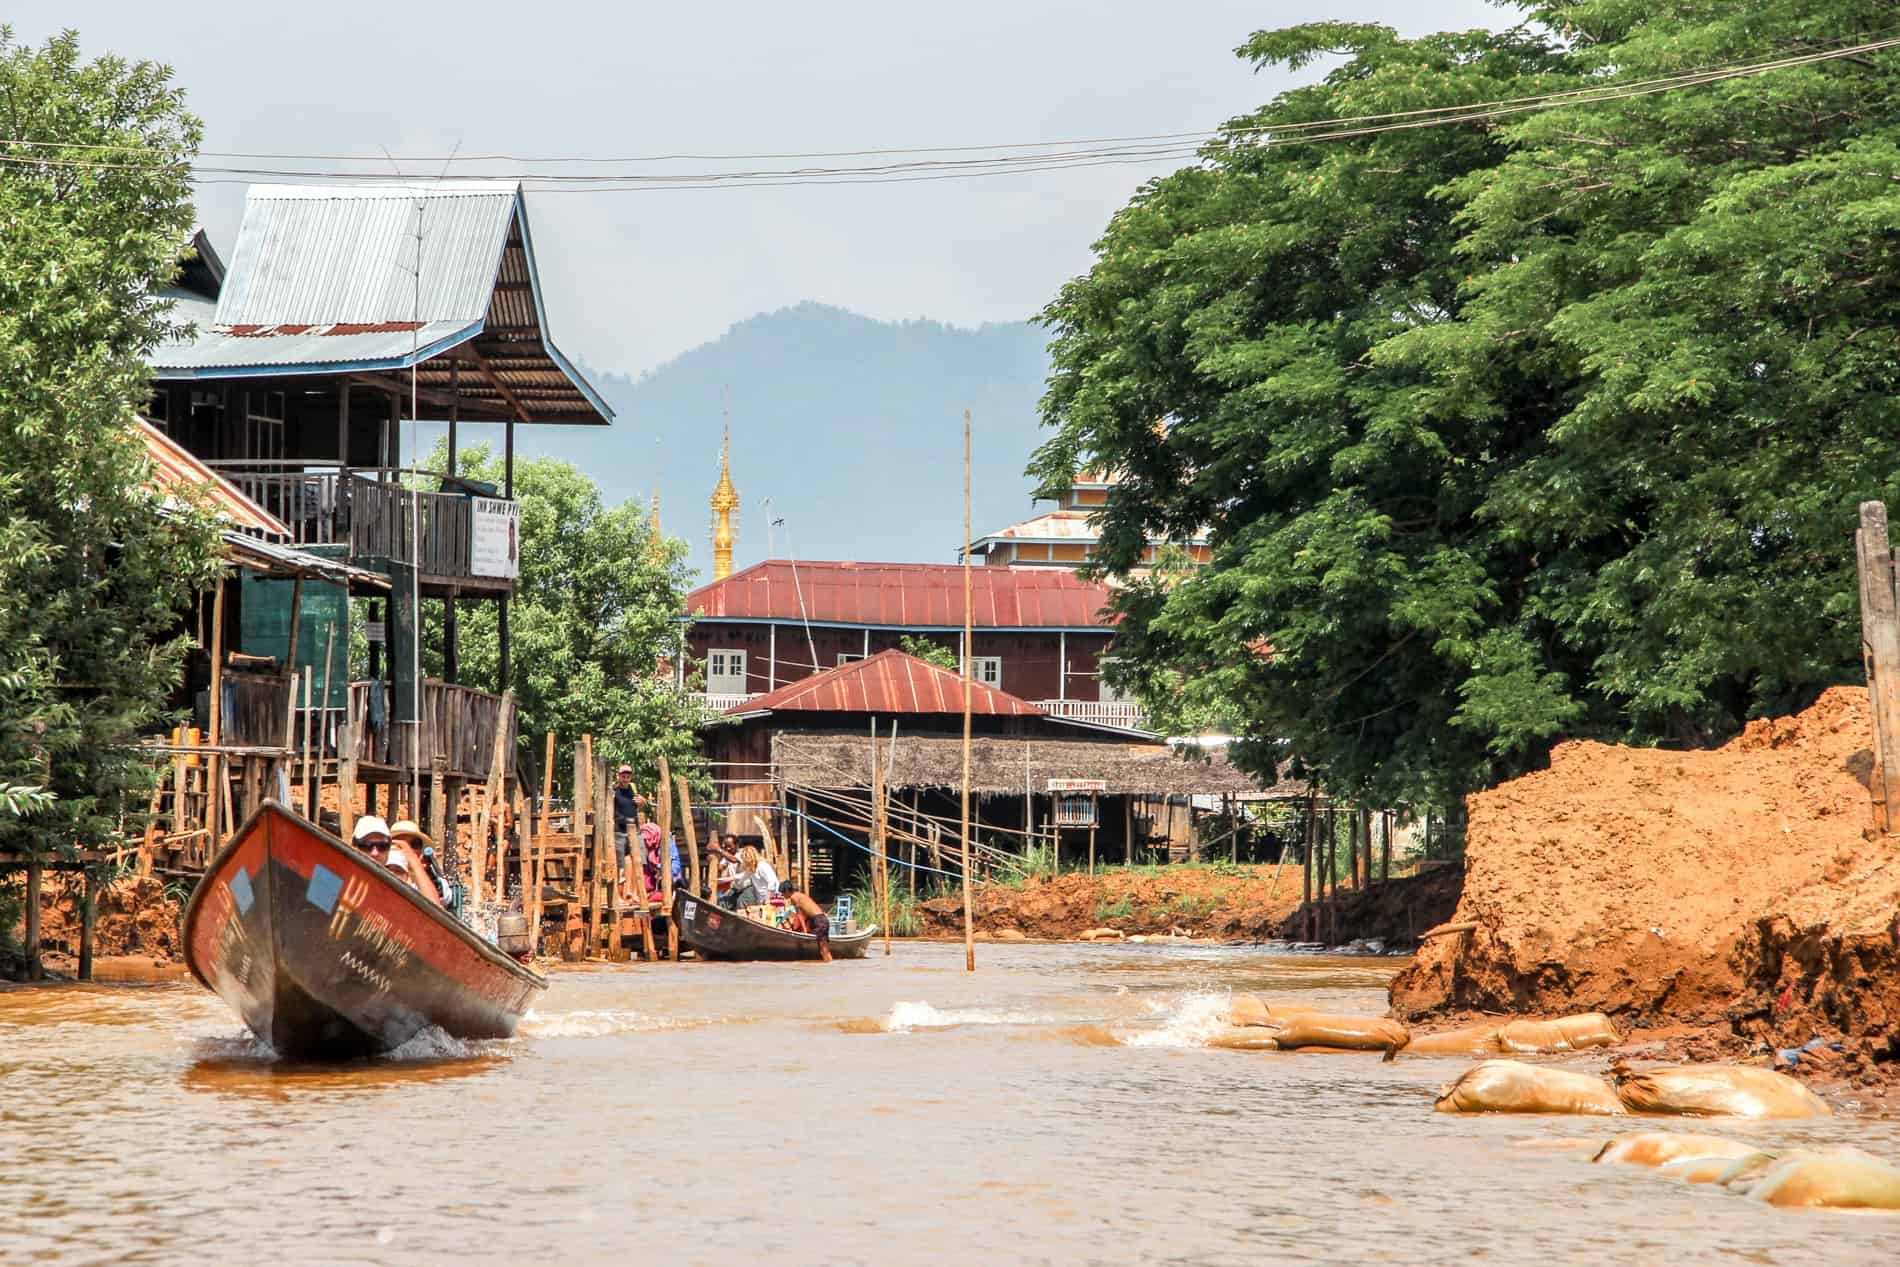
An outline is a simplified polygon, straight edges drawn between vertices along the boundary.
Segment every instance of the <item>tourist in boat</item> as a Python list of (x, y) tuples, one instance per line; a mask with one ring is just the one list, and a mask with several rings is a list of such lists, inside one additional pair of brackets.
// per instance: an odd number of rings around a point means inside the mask
[(721, 859), (715, 882), (715, 901), (727, 909), (737, 910), (741, 904), (742, 889), (749, 889), (750, 880), (745, 875), (741, 864), (737, 836), (727, 832), (723, 845), (716, 839), (709, 842), (709, 850)]
[(359, 850), (367, 854), (380, 866), (387, 866), (391, 842), (390, 828), (386, 820), (377, 815), (365, 815), (357, 819), (352, 834), (352, 844)]
[(388, 830), (391, 840), (387, 864), (390, 870), (398, 873), (434, 905), (442, 905), (442, 895), (430, 876), (421, 856), (421, 850), (431, 843), (417, 822), (405, 819), (397, 822)]
[(821, 961), (830, 962), (833, 958), (829, 942), (829, 918), (825, 910), (791, 880), (785, 880), (779, 887), (779, 891), (793, 907), (790, 925), (793, 931), (809, 933), (817, 939)]
[(779, 891), (780, 881), (774, 869), (758, 848), (748, 845), (739, 850), (739, 859), (743, 877), (742, 883), (749, 882), (750, 898), (740, 905), (757, 905), (768, 904)]

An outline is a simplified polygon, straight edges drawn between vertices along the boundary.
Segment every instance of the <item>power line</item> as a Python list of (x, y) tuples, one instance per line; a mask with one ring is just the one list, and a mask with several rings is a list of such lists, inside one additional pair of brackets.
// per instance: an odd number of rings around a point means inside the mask
[[(1245, 149), (1267, 149), (1288, 144), (1355, 139), (1392, 132), (1491, 122), (1533, 112), (1647, 96), (1878, 52), (1900, 46), (1900, 38), (1886, 38), (1744, 63), (1732, 63), (1651, 79), (1599, 85), (1492, 101), (1387, 113), (1228, 128), (1208, 133), (1161, 134), (1082, 143), (1009, 143), (908, 150), (854, 151), (757, 157), (774, 158), (962, 153), (1008, 148), (1035, 151), (962, 158), (934, 158), (852, 165), (641, 174), (608, 172), (486, 174), (483, 178), (514, 181), (535, 192), (626, 192), (704, 188), (771, 188), (798, 185), (879, 184), (1044, 172), (1084, 167), (1171, 162)], [(0, 153), (0, 165), (83, 170), (190, 170), (199, 184), (251, 183), (258, 178), (293, 182), (390, 182), (386, 172), (204, 165), (181, 157), (150, 163)], [(135, 146), (62, 146), (53, 142), (0, 140), (0, 147), (87, 149), (143, 153)], [(641, 159), (503, 160), (550, 164), (559, 161), (598, 164), (669, 160)], [(419, 178), (432, 184), (445, 179), (448, 163), (465, 160), (452, 155), (443, 160), (444, 176)], [(333, 156), (348, 162), (389, 161), (356, 156)], [(1064, 144), (1085, 144), (1091, 148), (1062, 149)]]

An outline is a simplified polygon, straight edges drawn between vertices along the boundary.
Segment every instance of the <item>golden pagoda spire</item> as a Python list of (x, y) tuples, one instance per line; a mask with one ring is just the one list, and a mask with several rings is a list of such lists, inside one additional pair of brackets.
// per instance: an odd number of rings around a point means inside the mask
[(650, 559), (657, 562), (665, 558), (665, 538), (662, 527), (661, 516), (661, 502), (659, 493), (656, 488), (651, 495), (650, 528), (648, 546), (648, 552)]
[(723, 580), (731, 574), (733, 552), (736, 536), (733, 517), (740, 504), (740, 498), (731, 481), (729, 465), (730, 436), (728, 427), (722, 443), (719, 478), (710, 500), (713, 517), (712, 539), (714, 560), (713, 567), (713, 580)]

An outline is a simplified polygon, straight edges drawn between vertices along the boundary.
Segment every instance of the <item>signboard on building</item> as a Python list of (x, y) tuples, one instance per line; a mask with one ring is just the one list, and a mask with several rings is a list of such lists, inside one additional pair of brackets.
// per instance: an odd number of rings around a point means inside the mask
[(1061, 792), (1104, 792), (1106, 788), (1106, 781), (1101, 779), (1062, 778), (1050, 777), (1047, 781), (1047, 791), (1052, 793)]
[(519, 577), (519, 503), (514, 501), (476, 497), (471, 499), (473, 512), (470, 542), (470, 570), (475, 576), (514, 579)]

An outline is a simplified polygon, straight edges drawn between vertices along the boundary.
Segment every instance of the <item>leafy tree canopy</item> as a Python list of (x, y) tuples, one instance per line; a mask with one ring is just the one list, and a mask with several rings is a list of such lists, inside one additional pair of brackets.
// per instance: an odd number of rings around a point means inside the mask
[[(655, 542), (649, 518), (635, 501), (607, 508), (595, 483), (569, 462), (531, 457), (515, 463), (514, 492), (521, 505), (521, 573), (511, 611), (511, 682), (520, 709), (522, 756), (535, 771), (544, 760), (543, 735), (557, 733), (557, 787), (572, 768), (572, 746), (582, 734), (592, 734), (596, 753), (634, 765), (636, 785), (651, 789), (663, 754), (675, 772), (695, 774), (699, 763), (693, 736), (704, 711), (676, 689), (674, 658), (682, 653), (687, 579), (684, 542), (674, 537)], [(469, 683), (493, 682), (500, 666), (495, 604), (469, 601), (458, 609), (461, 678)], [(458, 475), (501, 484), (501, 464), (484, 445), (458, 452)], [(441, 674), (441, 627), (437, 623), (425, 634), (425, 668)], [(446, 442), (442, 442), (424, 464), (430, 469), (447, 470)]]
[(899, 637), (898, 646), (901, 651), (936, 667), (954, 672), (959, 670), (958, 653), (952, 648), (944, 645), (927, 636), (906, 634)]
[[(178, 677), (190, 601), (218, 575), (218, 539), (208, 518), (186, 508), (168, 515), (149, 488), (150, 466), (130, 423), (147, 398), (146, 352), (169, 330), (168, 305), (158, 294), (173, 278), (193, 221), (187, 163), (200, 131), (164, 67), (107, 57), (87, 62), (71, 32), (30, 49), (0, 29), (0, 260), (0, 850), (55, 854), (104, 843), (126, 815), (141, 812), (150, 774), (132, 744), (140, 730), (161, 717)], [(103, 146), (131, 146), (148, 156), (136, 164), (93, 166)]]
[[(1402, 39), (1384, 27), (1321, 22), (1257, 35), (1240, 52), (1260, 65), (1334, 64), (1326, 77), (1234, 122), (1198, 165), (1153, 182), (1109, 224), (1092, 267), (1046, 309), (1057, 364), (1043, 414), (1055, 431), (1031, 470), (1052, 486), (1083, 464), (1126, 472), (1104, 515), (1103, 571), (1127, 571), (1147, 539), (1211, 530), (1215, 560), (1187, 581), (1129, 590), (1120, 645), (1140, 664), (1169, 671), (1185, 697), (1236, 710), (1249, 734), (1284, 741), (1342, 794), (1438, 804), (1534, 765), (1565, 735), (1698, 745), (1729, 736), (1747, 716), (1797, 707), (1859, 668), (1851, 532), (1859, 499), (1893, 496), (1900, 455), (1895, 405), (1900, 112), (1889, 104), (1900, 61), (1890, 52), (1454, 127), (1406, 128), (1301, 144), (1287, 126), (1314, 119), (1408, 112), (1679, 73), (1871, 37), (1891, 26), (1891, 9), (1873, 2), (1795, 0), (1718, 7), (1681, 0), (1555, 0), (1524, 6), (1521, 28)], [(1260, 742), (1248, 757), (1264, 770), (1282, 745)]]

